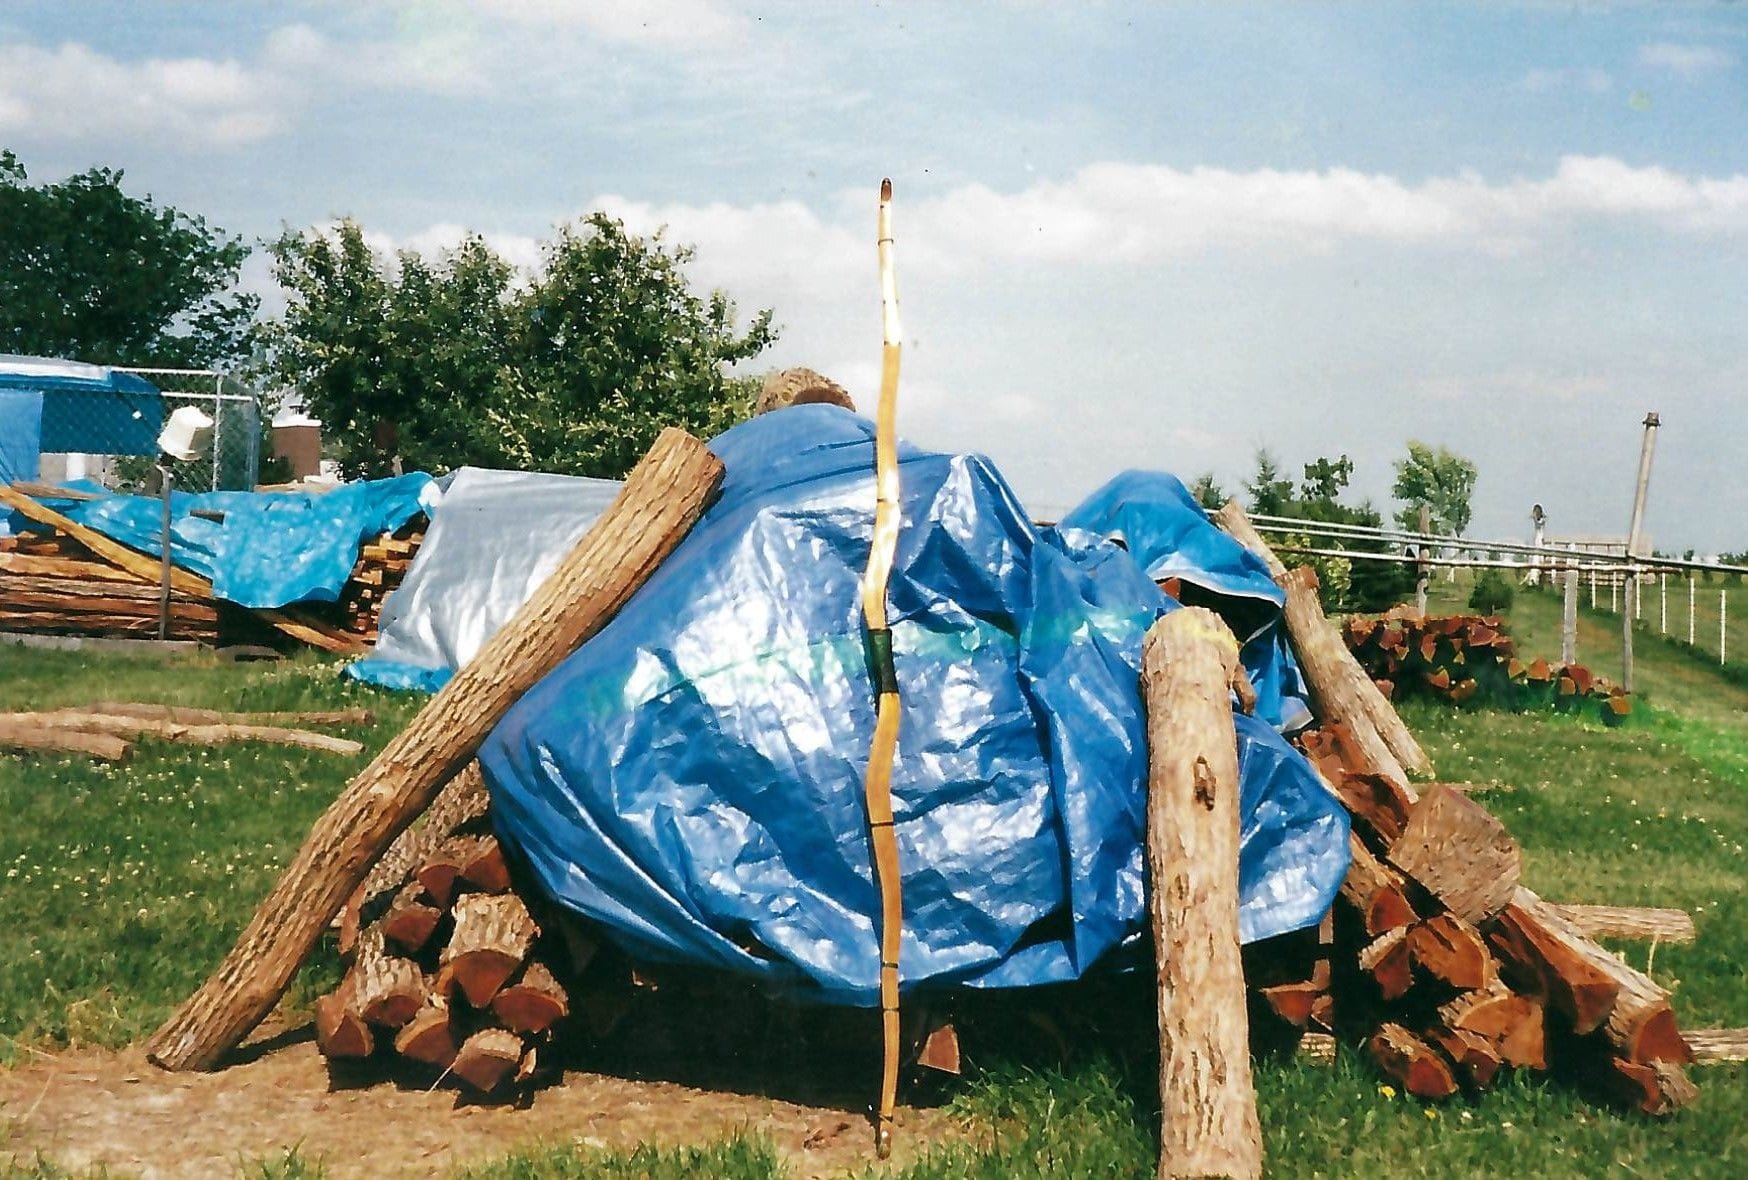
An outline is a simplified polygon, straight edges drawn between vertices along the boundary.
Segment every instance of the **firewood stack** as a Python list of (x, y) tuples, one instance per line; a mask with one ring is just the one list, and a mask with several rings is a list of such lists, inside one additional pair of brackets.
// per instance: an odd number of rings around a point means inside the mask
[[(160, 586), (98, 559), (67, 534), (57, 531), (0, 537), (0, 630), (34, 634), (156, 638), (160, 614)], [(217, 604), (173, 591), (170, 602), (169, 638), (216, 643), (220, 632)]]
[(341, 950), (350, 967), (338, 989), (317, 1001), (317, 1047), (332, 1060), (395, 1056), (448, 1076), (475, 1093), (488, 1094), (534, 1075), (540, 1050), (569, 1011), (571, 1001), (559, 977), (572, 974), (571, 955), (556, 938), (542, 941), (542, 927), (513, 887), (509, 870), (487, 818), (487, 797), (476, 763), (472, 763), (441, 792), (422, 825), (405, 831), (377, 863), (340, 918)]
[(392, 534), (384, 534), (361, 546), (357, 563), (344, 586), (338, 602), (340, 626), (371, 644), (376, 641), (380, 614), (384, 600), (402, 582), (425, 535), (426, 519), (419, 515)]

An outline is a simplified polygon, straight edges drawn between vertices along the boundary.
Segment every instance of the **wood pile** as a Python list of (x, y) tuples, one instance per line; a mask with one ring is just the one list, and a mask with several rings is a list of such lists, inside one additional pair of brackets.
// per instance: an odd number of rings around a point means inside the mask
[(540, 1051), (570, 1010), (570, 992), (560, 980), (583, 967), (557, 935), (542, 940), (543, 928), (511, 885), (509, 869), (487, 819), (487, 795), (474, 762), (445, 787), (420, 826), (403, 831), (344, 909), (340, 919), (341, 952), (349, 967), (340, 987), (317, 1002), (317, 1043), (321, 1053), (334, 1060), (396, 1057), (483, 1095), (534, 1076)]
[(1340, 628), (1344, 641), (1359, 663), (1386, 696), (1396, 699), (1421, 694), (1456, 706), (1470, 701), (1520, 708), (1552, 707), (1568, 712), (1590, 707), (1607, 723), (1618, 724), (1632, 712), (1629, 694), (1578, 664), (1559, 666), (1539, 658), (1527, 662), (1519, 658), (1502, 618), (1490, 616), (1422, 616), (1405, 607), (1376, 618), (1353, 617)]
[[(97, 559), (67, 534), (57, 531), (0, 537), (0, 630), (34, 634), (151, 638), (158, 636), (161, 587)], [(175, 591), (171, 596), (169, 639), (216, 643), (219, 636), (218, 604)]]
[(425, 536), (426, 519), (419, 515), (393, 533), (386, 533), (361, 545), (357, 562), (343, 587), (337, 605), (339, 626), (369, 644), (374, 644), (377, 637), (381, 610), (386, 597), (401, 584)]

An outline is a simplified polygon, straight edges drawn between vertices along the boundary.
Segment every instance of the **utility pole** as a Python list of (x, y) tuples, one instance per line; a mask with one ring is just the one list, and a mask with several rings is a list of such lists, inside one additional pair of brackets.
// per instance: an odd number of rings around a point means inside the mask
[[(1644, 432), (1627, 544), (1629, 562), (1637, 558), (1643, 522), (1644, 510), (1654, 451), (1656, 433), (1661, 421), (1656, 412), (1648, 412), (1643, 422)], [(1630, 565), (1627, 570), (1627, 599), (1623, 602), (1622, 619), (1622, 689), (1633, 692), (1634, 678), (1632, 636), (1638, 595), (1638, 571)]]

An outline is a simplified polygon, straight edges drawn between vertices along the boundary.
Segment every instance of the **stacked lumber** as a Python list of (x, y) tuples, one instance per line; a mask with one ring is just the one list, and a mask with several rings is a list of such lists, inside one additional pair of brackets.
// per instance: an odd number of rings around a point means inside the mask
[[(0, 630), (33, 634), (150, 638), (158, 635), (161, 587), (97, 559), (66, 534), (56, 531), (0, 537)], [(214, 643), (218, 640), (219, 624), (217, 604), (174, 590), (170, 602), (169, 638)]]
[(1541, 657), (1527, 662), (1519, 658), (1502, 618), (1476, 615), (1423, 616), (1407, 608), (1397, 608), (1377, 618), (1353, 617), (1342, 624), (1342, 636), (1351, 652), (1384, 694), (1394, 699), (1423, 694), (1450, 704), (1489, 703), (1518, 708), (1553, 707), (1567, 712), (1591, 706), (1606, 723), (1619, 724), (1631, 713), (1630, 696), (1580, 664), (1556, 666)]
[(421, 825), (407, 829), (384, 854), (342, 913), (340, 923), (341, 951), (350, 966), (339, 988), (317, 1002), (317, 1048), (332, 1060), (399, 1058), (422, 1070), (447, 1076), (469, 1090), (485, 1095), (535, 1075), (539, 1052), (571, 1009), (569, 990), (559, 981), (576, 967), (558, 937), (541, 942), (542, 926), (512, 886), (510, 873), (489, 823), (487, 797), (476, 763), (470, 763), (440, 794)]
[(393, 533), (385, 533), (361, 546), (357, 562), (343, 587), (338, 602), (339, 626), (372, 645), (376, 641), (381, 610), (386, 597), (401, 584), (425, 536), (426, 519), (419, 515)]

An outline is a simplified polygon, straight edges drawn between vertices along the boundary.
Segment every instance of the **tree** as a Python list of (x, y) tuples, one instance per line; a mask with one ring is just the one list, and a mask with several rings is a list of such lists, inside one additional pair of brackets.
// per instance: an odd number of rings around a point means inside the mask
[(1441, 446), (1436, 448), (1417, 440), (1409, 440), (1407, 459), (1396, 461), (1396, 479), (1391, 493), (1406, 505), (1396, 513), (1396, 521), (1403, 529), (1418, 530), (1420, 506), (1429, 508), (1433, 532), (1461, 537), (1470, 522), (1471, 497), (1477, 478), (1477, 470), (1474, 464)]
[(1292, 480), (1282, 477), (1273, 454), (1265, 448), (1259, 448), (1255, 454), (1256, 472), (1244, 486), (1250, 497), (1249, 511), (1255, 514), (1272, 515), (1285, 515), (1293, 500)]
[[(1281, 472), (1279, 464), (1267, 450), (1257, 451), (1257, 472), (1245, 486), (1251, 497), (1252, 511), (1302, 520), (1311, 523), (1360, 525), (1375, 528), (1382, 524), (1382, 516), (1368, 503), (1353, 507), (1339, 500), (1351, 480), (1355, 465), (1346, 453), (1332, 459), (1323, 456), (1303, 466), (1303, 478), (1297, 486)], [(1397, 562), (1281, 552), (1282, 561), (1290, 567), (1310, 565), (1317, 571), (1321, 601), (1329, 611), (1381, 611), (1402, 601), (1413, 591), (1412, 569)], [(1355, 552), (1394, 553), (1394, 547), (1382, 541), (1320, 537), (1307, 532), (1281, 536), (1282, 547), (1311, 548), (1338, 548)]]
[(122, 191), (123, 172), (97, 167), (54, 184), (31, 186), (25, 169), (12, 152), (0, 150), (0, 352), (53, 356), (110, 364), (198, 368), (231, 366), (246, 359), (251, 351), (258, 296), (234, 290), (249, 246), (194, 216)]
[(405, 251), (392, 264), (369, 249), (360, 226), (347, 221), (331, 232), (286, 233), (270, 247), (279, 281), (290, 295), (284, 317), (269, 327), (272, 369), (322, 420), (348, 474), (381, 475), (396, 465), (438, 471), (469, 464), (613, 477), (625, 474), (666, 424), (710, 435), (749, 415), (757, 381), (727, 377), (726, 367), (759, 354), (776, 337), (769, 310), (756, 314), (744, 332), (736, 330), (734, 304), (720, 291), (703, 298), (692, 291), (682, 271), (692, 251), (628, 234), (620, 222), (597, 213), (545, 245), (542, 267), (524, 278), (475, 236), (433, 260)]
[(1229, 498), (1211, 471), (1197, 477), (1190, 486), (1189, 491), (1201, 507), (1209, 511), (1214, 511), (1224, 506)]

